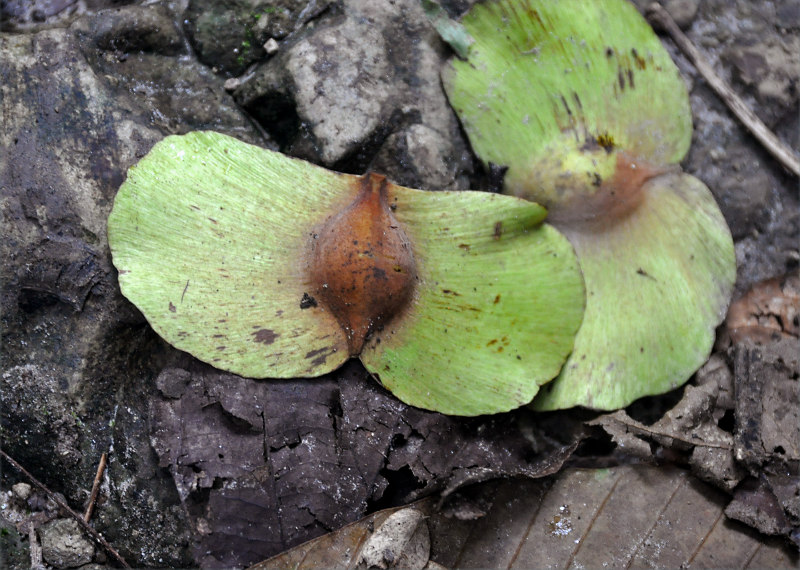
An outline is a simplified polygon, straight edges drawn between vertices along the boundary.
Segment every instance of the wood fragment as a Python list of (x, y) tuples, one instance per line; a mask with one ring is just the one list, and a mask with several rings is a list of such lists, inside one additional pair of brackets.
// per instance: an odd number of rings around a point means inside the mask
[(125, 559), (106, 541), (104, 537), (88, 524), (81, 515), (72, 509), (66, 502), (53, 492), (37, 479), (20, 464), (5, 452), (4, 450), (0, 449), (0, 456), (4, 459), (58, 505), (61, 509), (78, 522), (78, 524), (122, 566), (125, 568), (132, 568)]
[(722, 78), (718, 76), (711, 66), (704, 58), (688, 37), (684, 34), (664, 8), (654, 1), (647, 9), (646, 16), (651, 25), (667, 32), (675, 43), (689, 59), (708, 84), (718, 95), (734, 114), (765, 148), (769, 153), (794, 175), (800, 177), (800, 160), (790, 148), (777, 138), (774, 134), (755, 114)]
[(99, 492), (100, 486), (107, 463), (107, 455), (104, 451), (101, 456), (100, 460), (94, 480), (88, 504), (83, 516), (85, 522), (89, 523)]
[(32, 570), (41, 570), (45, 568), (43, 561), (42, 551), (42, 547), (37, 537), (34, 523), (31, 521), (27, 523), (27, 532), (29, 541), (30, 561)]

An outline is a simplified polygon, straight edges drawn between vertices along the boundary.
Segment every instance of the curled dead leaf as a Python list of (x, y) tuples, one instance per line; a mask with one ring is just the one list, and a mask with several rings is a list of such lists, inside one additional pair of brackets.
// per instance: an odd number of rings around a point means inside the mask
[(407, 508), (394, 513), (385, 521), (381, 525), (369, 539), (361, 551), (358, 564), (355, 568), (362, 570), (377, 568), (384, 570), (391, 568), (402, 568), (410, 570), (422, 570), (427, 565), (430, 554), (430, 536), (428, 527), (422, 512), (413, 508)]

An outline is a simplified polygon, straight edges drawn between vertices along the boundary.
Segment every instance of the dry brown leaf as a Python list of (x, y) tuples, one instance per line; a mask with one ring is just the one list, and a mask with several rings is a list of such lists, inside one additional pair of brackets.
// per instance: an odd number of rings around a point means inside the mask
[(603, 415), (588, 424), (601, 426), (613, 439), (620, 451), (650, 461), (654, 460), (651, 442), (665, 448), (688, 454), (694, 474), (728, 492), (732, 491), (746, 475), (745, 470), (734, 462), (734, 439), (731, 433), (720, 428), (718, 421), (725, 409), (733, 407), (732, 397), (733, 381), (731, 373), (723, 359), (714, 355), (698, 373), (696, 383), (686, 386), (682, 399), (658, 421), (650, 426), (633, 419), (625, 410)]
[[(297, 570), (307, 568), (324, 568), (333, 569), (356, 568), (366, 553), (368, 562), (373, 561), (377, 543), (381, 543), (383, 551), (391, 553), (392, 560), (401, 563), (408, 561), (406, 550), (417, 550), (418, 544), (412, 544), (410, 549), (407, 543), (421, 526), (427, 529), (426, 523), (423, 517), (431, 512), (434, 504), (431, 498), (416, 502), (412, 507), (399, 507), (380, 511), (348, 525), (334, 532), (326, 534), (252, 566), (248, 570), (265, 570), (291, 568)], [(425, 548), (424, 559), (419, 567), (434, 568), (426, 565), (429, 552)], [(421, 558), (418, 552), (410, 552), (414, 557), (413, 562), (419, 562)], [(384, 556), (384, 568), (393, 568), (391, 562), (386, 561)], [(398, 535), (403, 535), (398, 541)]]
[[(568, 469), (553, 478), (533, 480), (523, 479), (481, 484), (491, 504), (484, 517), (471, 521), (455, 520), (433, 512), (434, 502), (427, 500), (414, 504), (414, 508), (430, 514), (427, 520), (431, 535), (431, 561), (428, 567), (491, 568), (564, 568), (695, 567), (778, 568), (793, 567), (798, 564), (798, 555), (778, 539), (764, 537), (745, 525), (726, 519), (724, 511), (727, 498), (725, 494), (678, 468), (643, 465), (629, 465), (606, 469)], [(368, 537), (391, 515), (399, 510), (390, 508), (254, 566), (249, 570), (265, 570), (273, 568), (353, 568)]]
[(763, 344), (780, 337), (800, 337), (800, 322), (798, 322), (798, 309), (800, 305), (800, 276), (794, 273), (760, 282), (742, 297), (731, 305), (726, 321), (726, 325), (735, 344), (747, 338)]
[(725, 495), (682, 470), (641, 465), (629, 465), (610, 469), (594, 470), (572, 469), (564, 471), (550, 487), (544, 481), (524, 481), (508, 482), (499, 488), (492, 508), (485, 519), (474, 524), (471, 531), (448, 558), (435, 550), (431, 557), (448, 566), (459, 567), (511, 568), (604, 568), (653, 567), (676, 568), (688, 565), (695, 567), (779, 568), (797, 566), (797, 556), (777, 540), (767, 539), (743, 525), (726, 520), (724, 515)]

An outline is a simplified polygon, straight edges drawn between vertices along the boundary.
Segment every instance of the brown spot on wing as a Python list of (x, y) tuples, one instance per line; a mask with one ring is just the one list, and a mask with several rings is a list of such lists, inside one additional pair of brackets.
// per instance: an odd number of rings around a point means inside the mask
[(312, 350), (306, 353), (305, 359), (311, 359), (311, 366), (314, 367), (320, 366), (325, 364), (327, 357), (335, 351), (335, 349), (331, 347), (323, 347), (323, 348)]
[(502, 221), (495, 222), (493, 237), (495, 240), (499, 240), (501, 238), (503, 231), (503, 226)]
[(262, 328), (250, 334), (254, 337), (254, 341), (260, 343), (267, 345), (272, 344), (276, 339), (280, 335), (269, 329)]

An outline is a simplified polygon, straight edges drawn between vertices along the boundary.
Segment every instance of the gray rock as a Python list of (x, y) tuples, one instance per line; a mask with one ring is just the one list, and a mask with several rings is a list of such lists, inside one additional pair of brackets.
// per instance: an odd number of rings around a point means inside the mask
[[(705, 182), (714, 194), (730, 227), (736, 243), (738, 271), (736, 289), (739, 294), (761, 280), (791, 271), (798, 263), (797, 238), (800, 221), (796, 193), (789, 189), (794, 185), (776, 162), (772, 160), (703, 81), (697, 78), (694, 68), (679, 56), (677, 60), (683, 72), (693, 79), (691, 98), (695, 129), (692, 145), (683, 167)], [(721, 0), (704, 0), (687, 35), (699, 48), (718, 74), (736, 86), (736, 90), (759, 116), (768, 122), (777, 120), (776, 134), (788, 145), (797, 147), (800, 134), (797, 110), (786, 112), (782, 106), (768, 101), (758, 94), (758, 77), (772, 77), (771, 66), (745, 65), (740, 72), (732, 55), (749, 53), (752, 46), (787, 46), (797, 41), (797, 34), (783, 35), (778, 28), (775, 6), (758, 3), (732, 3)], [(783, 64), (780, 60), (775, 63), (774, 78)], [(746, 67), (754, 73), (742, 74)]]
[(293, 94), (300, 116), (306, 118), (308, 127), (319, 147), (322, 163), (333, 164), (361, 144), (386, 123), (393, 109), (390, 103), (393, 84), (393, 73), (384, 55), (386, 50), (382, 35), (376, 26), (358, 18), (346, 18), (341, 25), (322, 29), (302, 40), (291, 48), (286, 63), (286, 72), (292, 79), (294, 90)]
[(249, 65), (270, 53), (263, 45), (269, 41), (282, 40), (306, 21), (323, 11), (330, 2), (313, 0), (190, 0), (185, 16), (186, 29), (201, 62), (213, 67), (216, 72), (229, 77), (243, 72)]
[(390, 135), (381, 147), (370, 166), (373, 171), (392, 173), (393, 182), (411, 187), (430, 189), (445, 189), (465, 186), (464, 173), (469, 162), (465, 149), (461, 156), (453, 156), (453, 143), (440, 132), (426, 125), (420, 124), (414, 124)]
[(32, 490), (30, 485), (26, 483), (17, 483), (12, 486), (12, 492), (16, 498), (23, 501), (28, 499), (30, 495)]
[(698, 0), (668, 0), (664, 7), (679, 27), (685, 29), (689, 27), (693, 21), (698, 11)]
[(15, 455), (30, 467), (40, 462), (53, 466), (58, 470), (68, 471), (79, 463), (81, 456), (79, 439), (80, 435), (77, 419), (72, 415), (73, 403), (56, 376), (44, 366), (35, 364), (26, 364), (5, 369), (0, 379), (4, 420), (14, 422), (15, 429), (6, 436), (6, 442), (14, 448), (21, 448)]
[(5, 515), (0, 515), (0, 566), (4, 568), (26, 568), (31, 566), (31, 560), (30, 543), (27, 536), (25, 536), (17, 529), (16, 525), (6, 520)]
[(466, 146), (440, 84), (439, 69), (446, 56), (444, 47), (416, 1), (404, 0), (390, 4), (348, 0), (344, 5), (344, 14), (320, 24), (264, 65), (242, 83), (235, 93), (236, 99), (262, 121), (267, 131), (288, 126), (279, 117), (294, 113), (296, 120), (288, 133), (284, 132), (283, 146), (289, 153), (338, 169), (354, 172), (370, 169), (382, 172), (397, 182), (431, 189), (467, 187), (472, 162), (465, 156)]
[(796, 86), (800, 80), (800, 68), (797, 64), (797, 55), (800, 51), (800, 37), (795, 35), (786, 37), (776, 36), (770, 37), (753, 45), (734, 44), (724, 55), (727, 63), (732, 66), (733, 77), (741, 85), (754, 89), (756, 99), (760, 105), (758, 109), (760, 118), (773, 128), (781, 121), (797, 114), (798, 96)]
[(106, 219), (125, 171), (166, 134), (210, 127), (251, 142), (269, 144), (223, 90), (222, 81), (190, 57), (172, 15), (162, 6), (131, 6), (87, 15), (68, 27), (0, 37), (0, 93), (3, 129), (0, 133), (0, 180), (3, 220), (0, 243), (3, 258), (2, 321), (3, 349), (2, 370), (3, 448), (55, 490), (62, 491), (71, 505), (80, 509), (102, 453), (110, 450), (108, 500), (95, 510), (95, 524), (136, 565), (190, 565), (187, 551), (188, 531), (173, 483), (158, 469), (149, 447), (146, 410), (151, 378), (165, 349), (137, 311), (121, 296), (106, 239)]
[(89, 563), (94, 555), (95, 550), (93, 544), (83, 536), (83, 531), (74, 519), (57, 519), (42, 526), (39, 531), (42, 548), (42, 556), (45, 561), (56, 568), (73, 568)]

